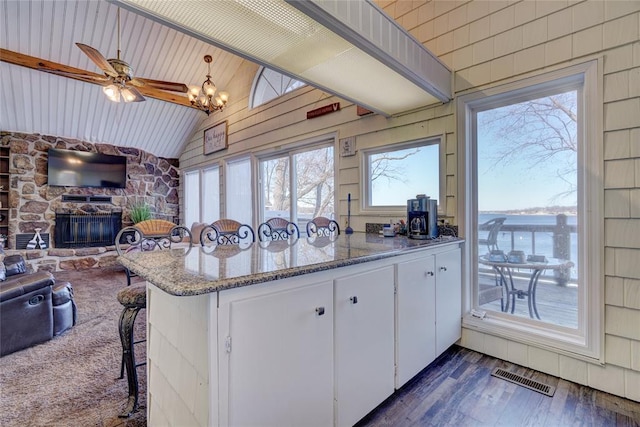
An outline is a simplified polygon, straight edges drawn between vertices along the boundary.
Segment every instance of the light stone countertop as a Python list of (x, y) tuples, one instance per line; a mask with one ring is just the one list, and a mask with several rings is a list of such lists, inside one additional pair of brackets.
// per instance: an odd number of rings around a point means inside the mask
[(191, 247), (175, 247), (169, 250), (160, 250), (145, 252), (130, 252), (118, 257), (118, 261), (124, 266), (166, 292), (176, 296), (198, 295), (266, 282), (400, 255), (412, 250), (446, 244), (459, 243), (462, 239), (447, 236), (431, 240), (417, 240), (409, 239), (404, 236), (384, 237), (372, 234), (355, 233), (351, 235), (341, 234), (333, 241), (328, 238), (317, 238), (313, 240), (302, 237), (290, 245), (288, 241), (256, 242), (243, 248), (236, 246), (202, 247), (196, 244)]

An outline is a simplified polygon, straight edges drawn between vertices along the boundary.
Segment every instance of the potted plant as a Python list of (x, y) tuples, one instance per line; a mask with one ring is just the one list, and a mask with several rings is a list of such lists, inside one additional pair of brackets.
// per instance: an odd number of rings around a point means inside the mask
[(129, 210), (129, 214), (131, 221), (135, 224), (142, 221), (151, 219), (152, 218), (150, 206), (143, 202), (138, 202), (133, 204), (132, 204)]

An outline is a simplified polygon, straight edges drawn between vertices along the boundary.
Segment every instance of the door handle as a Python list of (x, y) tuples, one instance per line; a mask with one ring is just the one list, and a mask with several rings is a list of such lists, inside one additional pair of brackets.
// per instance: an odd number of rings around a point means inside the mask
[(317, 307), (315, 310), (318, 316), (321, 316), (325, 314), (325, 308), (323, 307)]

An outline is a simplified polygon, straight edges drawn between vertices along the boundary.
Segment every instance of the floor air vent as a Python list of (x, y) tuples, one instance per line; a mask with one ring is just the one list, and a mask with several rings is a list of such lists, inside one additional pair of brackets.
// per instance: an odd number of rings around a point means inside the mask
[(529, 389), (546, 395), (552, 397), (555, 392), (555, 387), (542, 383), (530, 379), (517, 374), (512, 373), (504, 370), (500, 368), (495, 368), (491, 375), (511, 382), (522, 386)]

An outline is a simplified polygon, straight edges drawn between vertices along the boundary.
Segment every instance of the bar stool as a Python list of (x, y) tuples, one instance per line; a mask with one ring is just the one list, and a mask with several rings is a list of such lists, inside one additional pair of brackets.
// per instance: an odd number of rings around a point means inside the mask
[[(135, 356), (134, 345), (143, 342), (147, 340), (134, 341), (134, 326), (136, 318), (140, 310), (146, 308), (146, 283), (135, 284), (137, 285), (128, 286), (117, 293), (117, 300), (124, 306), (119, 322), (119, 332), (123, 350), (122, 357), (122, 365), (126, 368), (128, 385), (128, 399), (127, 404), (123, 412), (118, 416), (121, 418), (128, 418), (137, 410), (139, 389), (137, 371), (137, 367), (146, 365), (146, 362), (136, 363)], [(123, 377), (122, 367), (120, 379)]]

